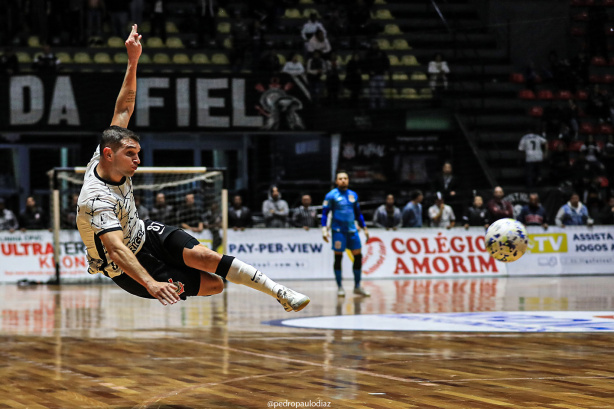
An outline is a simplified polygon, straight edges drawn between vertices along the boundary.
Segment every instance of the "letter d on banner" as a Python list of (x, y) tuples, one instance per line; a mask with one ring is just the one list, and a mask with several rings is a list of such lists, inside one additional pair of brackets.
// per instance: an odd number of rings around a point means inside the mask
[[(12, 76), (10, 82), (10, 125), (30, 125), (35, 124), (42, 119), (44, 112), (44, 89), (42, 81), (36, 76), (29, 75), (27, 76)], [(29, 112), (25, 111), (26, 105), (29, 105)], [(26, 95), (29, 96), (28, 104), (26, 104)], [(27, 88), (29, 92), (25, 92)]]

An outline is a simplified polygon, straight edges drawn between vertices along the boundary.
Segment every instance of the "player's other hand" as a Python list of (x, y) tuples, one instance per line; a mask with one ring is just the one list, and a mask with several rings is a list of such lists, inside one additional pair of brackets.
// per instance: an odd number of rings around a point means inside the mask
[(142, 36), (138, 34), (137, 30), (137, 26), (138, 25), (134, 24), (130, 34), (125, 42), (127, 50), (129, 60), (133, 61), (138, 60), (142, 52), (142, 46), (140, 41)]
[(327, 228), (323, 226), (322, 231), (323, 240), (328, 243), (329, 241), (329, 233)]
[(174, 284), (154, 281), (153, 281), (147, 285), (147, 291), (154, 297), (160, 301), (164, 305), (173, 304), (179, 301), (180, 299), (179, 295), (176, 292), (177, 288)]
[(365, 227), (363, 228), (365, 236), (367, 242), (369, 241), (370, 235), (368, 229)]

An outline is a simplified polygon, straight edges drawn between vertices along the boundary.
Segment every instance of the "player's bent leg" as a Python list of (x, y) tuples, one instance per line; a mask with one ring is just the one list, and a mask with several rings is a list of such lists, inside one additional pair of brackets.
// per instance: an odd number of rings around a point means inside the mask
[(183, 257), (184, 263), (188, 266), (202, 271), (211, 272), (215, 272), (222, 258), (222, 255), (210, 249), (203, 245), (199, 244), (192, 247), (185, 247), (183, 250)]
[(201, 272), (200, 277), (200, 286), (197, 296), (206, 296), (218, 294), (222, 292), (224, 288), (224, 284), (221, 277), (207, 272)]

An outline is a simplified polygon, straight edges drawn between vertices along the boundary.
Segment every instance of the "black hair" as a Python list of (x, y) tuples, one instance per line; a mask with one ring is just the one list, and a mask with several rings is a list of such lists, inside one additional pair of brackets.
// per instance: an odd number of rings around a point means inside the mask
[(335, 181), (336, 179), (340, 173), (345, 173), (349, 178), (349, 174), (346, 170), (342, 169), (340, 169), (336, 171), (335, 176)]
[(103, 131), (100, 141), (100, 154), (102, 155), (104, 148), (109, 147), (115, 152), (121, 147), (122, 141), (126, 138), (132, 139), (137, 142), (140, 142), (140, 137), (135, 133), (125, 128), (118, 126), (113, 125), (109, 127)]
[(415, 190), (411, 192), (410, 197), (410, 198), (412, 201), (416, 199), (423, 194), (421, 190)]

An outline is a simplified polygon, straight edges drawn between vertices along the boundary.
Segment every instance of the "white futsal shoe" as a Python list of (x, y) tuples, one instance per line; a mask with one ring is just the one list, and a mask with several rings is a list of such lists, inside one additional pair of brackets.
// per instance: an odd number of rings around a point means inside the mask
[(354, 288), (354, 292), (353, 290), (354, 295), (360, 296), (363, 297), (370, 297), (371, 295), (367, 290), (362, 287), (361, 287)]
[(277, 293), (277, 298), (278, 302), (282, 305), (287, 312), (294, 311), (300, 311), (306, 307), (310, 303), (310, 298), (303, 294), (297, 292), (284, 286), (282, 286)]

